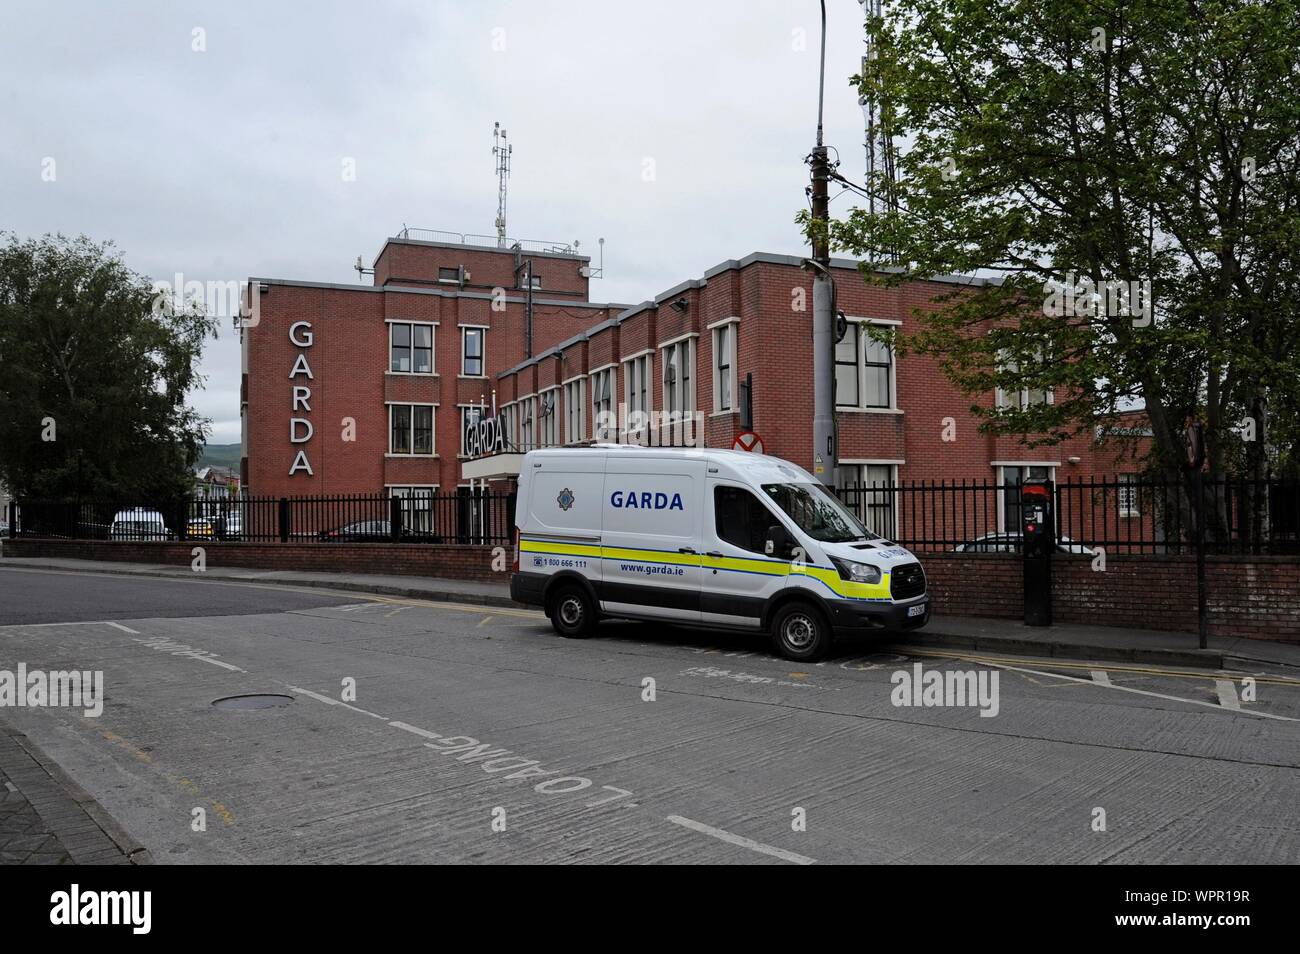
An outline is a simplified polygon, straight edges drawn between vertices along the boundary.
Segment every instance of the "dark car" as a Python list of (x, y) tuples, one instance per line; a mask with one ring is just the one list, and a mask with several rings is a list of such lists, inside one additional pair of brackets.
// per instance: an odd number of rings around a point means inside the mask
[[(318, 536), (319, 542), (388, 542), (392, 540), (392, 524), (386, 520), (357, 521), (338, 528), (319, 532)], [(403, 528), (398, 542), (409, 543), (443, 543), (441, 535), (413, 529)]]

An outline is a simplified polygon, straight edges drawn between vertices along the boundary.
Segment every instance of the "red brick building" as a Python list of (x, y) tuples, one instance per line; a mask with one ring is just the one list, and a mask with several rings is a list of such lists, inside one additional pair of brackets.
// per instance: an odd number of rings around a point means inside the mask
[[(600, 410), (695, 412), (701, 424), (697, 442), (727, 448), (742, 429), (742, 381), (752, 380), (752, 425), (768, 452), (812, 469), (811, 276), (796, 257), (762, 253), (724, 262), (636, 306), (589, 302), (590, 261), (568, 247), (538, 252), (392, 237), (375, 261), (373, 286), (254, 279), (259, 305), (243, 330), (243, 477), (248, 493), (263, 496), (454, 490), (474, 478), (499, 479), (510, 470), (471, 461), (480, 454), (464, 428), (482, 404), (498, 408), (508, 450), (592, 440)], [(840, 466), (836, 483), (984, 478), (1001, 483), (1042, 476), (1062, 480), (1129, 469), (1088, 436), (1037, 450), (1014, 438), (981, 435), (967, 399), (948, 383), (932, 358), (898, 358), (863, 332), (868, 323), (908, 326), (938, 293), (983, 280), (955, 276), (888, 289), (865, 286), (853, 261), (833, 260), (839, 307), (850, 323), (836, 356)], [(1051, 400), (1050, 394), (990, 395), (986, 401)]]

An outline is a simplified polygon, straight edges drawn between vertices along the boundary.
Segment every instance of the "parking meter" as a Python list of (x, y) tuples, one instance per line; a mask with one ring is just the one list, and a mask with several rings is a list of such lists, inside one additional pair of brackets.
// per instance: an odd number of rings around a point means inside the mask
[(1055, 517), (1053, 510), (1053, 489), (1050, 481), (1030, 481), (1021, 485), (1023, 559), (1024, 563), (1024, 620), (1026, 625), (1048, 626), (1052, 623), (1051, 602), (1051, 558), (1056, 548)]

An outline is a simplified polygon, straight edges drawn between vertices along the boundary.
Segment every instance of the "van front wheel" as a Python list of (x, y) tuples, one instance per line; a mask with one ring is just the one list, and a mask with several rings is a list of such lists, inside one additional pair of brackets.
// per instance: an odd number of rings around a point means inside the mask
[(587, 593), (579, 586), (567, 586), (560, 589), (551, 600), (549, 615), (554, 629), (559, 635), (570, 638), (580, 638), (588, 636), (593, 632), (597, 619), (595, 607)]
[(822, 658), (829, 649), (832, 641), (830, 626), (820, 611), (804, 602), (788, 604), (777, 612), (772, 622), (772, 636), (774, 648), (777, 653), (787, 659), (804, 662), (814, 662)]

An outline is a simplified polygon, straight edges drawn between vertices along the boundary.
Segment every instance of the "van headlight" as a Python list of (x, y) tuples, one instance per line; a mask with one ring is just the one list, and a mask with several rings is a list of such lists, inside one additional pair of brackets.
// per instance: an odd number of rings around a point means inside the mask
[(880, 582), (882, 578), (881, 570), (874, 565), (855, 562), (834, 557), (830, 558), (836, 567), (842, 579), (856, 583), (875, 584)]

